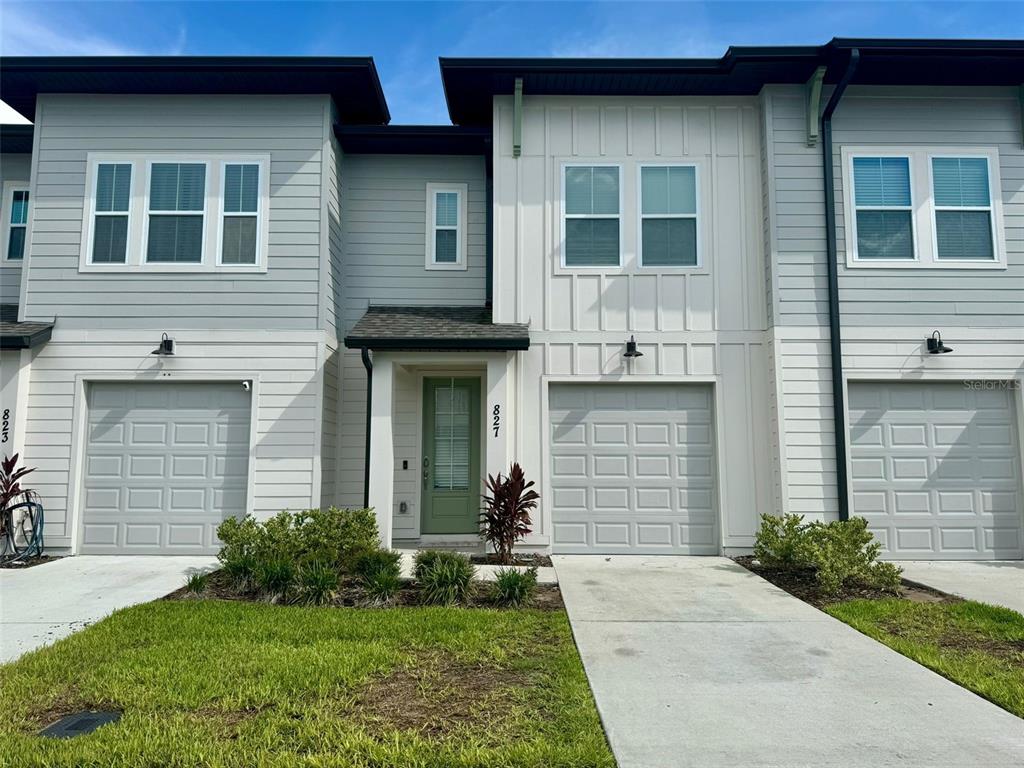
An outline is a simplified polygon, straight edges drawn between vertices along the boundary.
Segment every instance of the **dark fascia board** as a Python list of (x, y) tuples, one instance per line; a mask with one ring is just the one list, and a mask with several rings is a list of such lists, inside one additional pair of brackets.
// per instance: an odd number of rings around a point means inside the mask
[(16, 350), (33, 348), (49, 341), (52, 335), (53, 326), (51, 325), (39, 329), (31, 333), (24, 333), (6, 334), (0, 335), (0, 349), (7, 350)]
[(349, 336), (344, 339), (345, 348), (353, 349), (368, 348), (374, 350), (396, 350), (449, 351), (455, 350), (476, 351), (519, 351), (529, 349), (530, 341), (528, 337), (501, 338), (488, 339), (478, 338), (456, 338), (452, 337), (436, 338), (425, 338), (421, 337), (409, 338), (356, 337)]
[(336, 124), (334, 130), (344, 152), (352, 154), (406, 154), (429, 155), (487, 155), (491, 132), (489, 127), (468, 127), (449, 125), (353, 125), (345, 126)]
[(390, 116), (374, 60), (370, 57), (4, 57), (0, 58), (0, 91), (5, 102), (28, 119), (34, 119), (36, 96), (42, 93), (152, 94), (329, 94), (337, 104), (340, 118), (344, 122), (368, 124), (387, 124)]
[(30, 154), (32, 150), (34, 127), (30, 124), (2, 124), (0, 128), (0, 152), (9, 153)]
[(836, 38), (821, 46), (784, 46), (732, 47), (719, 59), (643, 59), (440, 58), (439, 62), (449, 114), (454, 124), (488, 125), (491, 120), (491, 102), (493, 95), (513, 93), (514, 79), (522, 76), (525, 94), (576, 95), (753, 95), (768, 83), (805, 83), (818, 66), (827, 66), (826, 82), (837, 83), (853, 47), (861, 50), (861, 63), (854, 83), (876, 85), (1018, 85), (1024, 81), (1024, 40), (937, 40)]

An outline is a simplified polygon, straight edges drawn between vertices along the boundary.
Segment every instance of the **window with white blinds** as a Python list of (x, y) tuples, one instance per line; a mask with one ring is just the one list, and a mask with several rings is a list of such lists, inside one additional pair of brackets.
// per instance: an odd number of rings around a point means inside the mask
[(940, 260), (976, 260), (991, 261), (995, 256), (992, 220), (992, 206), (987, 157), (931, 157), (934, 195), (934, 209), (936, 240), (936, 257)]
[(25, 254), (29, 213), (29, 201), (30, 193), (27, 187), (22, 187), (15, 185), (7, 185), (3, 202), (3, 210), (6, 211), (4, 221), (6, 232), (4, 247), (5, 259), (12, 261), (22, 261)]
[(426, 202), (426, 268), (436, 270), (461, 270), (467, 268), (467, 204), (468, 184), (457, 184), (428, 183)]
[(619, 267), (621, 263), (620, 230), (621, 219), (620, 167), (616, 165), (566, 165), (563, 170), (562, 231), (563, 236), (562, 267)]
[(95, 264), (122, 264), (126, 262), (127, 256), (132, 177), (132, 163), (99, 163), (96, 169), (91, 261)]
[(698, 267), (697, 204), (697, 168), (692, 165), (672, 165), (668, 166), (640, 166), (640, 264), (644, 267)]
[(471, 461), (471, 391), (469, 387), (460, 385), (453, 379), (449, 386), (435, 388), (434, 417), (434, 490), (464, 490), (469, 488)]
[(258, 164), (225, 163), (224, 168), (221, 264), (256, 264), (258, 249), (259, 217), (259, 179), (260, 169)]
[(203, 259), (203, 235), (206, 199), (206, 163), (169, 163), (157, 162), (151, 164), (150, 173), (147, 250), (145, 259), (150, 263), (200, 263)]
[(906, 157), (854, 157), (853, 163), (854, 198), (855, 204), (857, 258), (882, 260), (915, 259), (911, 188), (910, 159)]

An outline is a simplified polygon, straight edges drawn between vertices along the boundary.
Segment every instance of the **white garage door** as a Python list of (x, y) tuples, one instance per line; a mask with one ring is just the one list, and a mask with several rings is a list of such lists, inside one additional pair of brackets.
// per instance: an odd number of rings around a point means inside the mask
[(560, 553), (717, 554), (711, 387), (700, 385), (619, 384), (552, 384), (550, 390), (550, 504), (553, 528), (553, 551)]
[(250, 396), (237, 382), (226, 383), (95, 383), (88, 391), (88, 427), (84, 479), (84, 499), (81, 552), (97, 554), (196, 554), (216, 552), (215, 528), (226, 518), (245, 514), (249, 448)]
[(852, 482), (854, 514), (865, 517), (890, 557), (898, 559), (1012, 559), (1022, 557), (1022, 508), (1020, 451), (1013, 390), (981, 382), (924, 383), (870, 383), (850, 383), (849, 400)]

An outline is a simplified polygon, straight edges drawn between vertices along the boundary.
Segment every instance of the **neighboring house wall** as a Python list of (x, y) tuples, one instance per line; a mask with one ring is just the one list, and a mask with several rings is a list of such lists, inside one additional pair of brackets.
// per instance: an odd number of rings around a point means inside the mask
[[(1024, 326), (1024, 150), (1021, 145), (1021, 113), (1017, 91), (1007, 88), (936, 89), (850, 87), (833, 120), (838, 259), (844, 371), (848, 379), (1021, 379), (1024, 364), (1020, 327)], [(774, 332), (779, 350), (784, 468), (784, 508), (788, 511), (832, 517), (837, 511), (821, 164), (821, 146), (806, 146), (806, 98), (803, 88), (772, 86), (763, 92), (770, 184), (767, 197), (774, 233), (770, 240), (775, 297)], [(851, 268), (847, 267), (842, 147), (867, 147), (977, 149), (998, 149), (1002, 201), (1006, 256), (1006, 269)], [(936, 328), (956, 351), (954, 355), (927, 355), (923, 340)]]
[[(22, 154), (2, 153), (0, 157), (0, 188), (4, 193), (4, 198), (0, 203), (0, 214), (4, 221), (9, 221), (10, 214), (5, 187), (6, 182), (23, 182), (28, 189), (31, 173), (31, 154)], [(19, 304), (19, 299), (22, 269), (22, 261), (7, 261), (6, 256), (7, 242), (0, 243), (0, 303), (9, 304)], [(26, 255), (28, 249), (26, 240)], [(7, 228), (0, 228), (1, 232)]]
[[(460, 156), (398, 156), (346, 154), (341, 165), (343, 267), (344, 331), (349, 330), (370, 305), (483, 305), (485, 300), (486, 244), (486, 195), (484, 158)], [(344, 352), (342, 368), (337, 504), (356, 507), (362, 504), (365, 436), (366, 375), (358, 349)], [(425, 269), (427, 184), (436, 182), (467, 185), (467, 270), (429, 270)], [(419, 465), (418, 389), (399, 373), (396, 377), (395, 467), (395, 535), (419, 533), (408, 528), (412, 510), (405, 516), (397, 517), (397, 507), (403, 500), (412, 505), (406, 476), (417, 473), (400, 470), (404, 459), (414, 468)]]
[[(713, 382), (716, 390), (717, 508), (724, 547), (751, 547), (759, 513), (774, 511), (769, 400), (770, 387), (764, 257), (759, 108), (755, 98), (559, 98), (529, 97), (523, 109), (522, 157), (512, 156), (512, 99), (495, 99), (495, 319), (499, 322), (530, 322), (532, 347), (519, 355), (514, 377), (514, 412), (507, 415), (507, 423), (516, 425), (513, 459), (522, 463), (529, 477), (538, 479), (543, 507), (530, 543), (547, 544), (551, 533), (549, 489), (547, 400), (551, 381)], [(566, 269), (561, 267), (561, 172), (565, 163), (620, 164), (622, 184), (622, 247), (628, 265), (637, 248), (637, 176), (639, 163), (697, 162), (699, 169), (701, 227), (704, 265), (698, 269)], [(628, 364), (621, 355), (629, 335), (634, 333), (644, 355)]]

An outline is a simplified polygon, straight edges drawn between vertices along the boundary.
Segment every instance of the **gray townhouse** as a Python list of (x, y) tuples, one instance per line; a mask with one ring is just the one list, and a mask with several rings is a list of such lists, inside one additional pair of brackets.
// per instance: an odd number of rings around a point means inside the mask
[(1024, 401), (1024, 41), (834, 40), (822, 46), (732, 48), (720, 59), (440, 59), (451, 126), (392, 126), (373, 61), (361, 58), (7, 58), (0, 62), (1, 97), (33, 123), (0, 132), (3, 453), (21, 452), (45, 504), (48, 548), (71, 553), (197, 553), (216, 550), (215, 526), (226, 517), (324, 505), (373, 507), (386, 545), (473, 545), (483, 478), (519, 461), (543, 495), (527, 548), (562, 553), (726, 554), (750, 549), (762, 513), (794, 512), (825, 520), (863, 515), (892, 559), (1011, 559), (1024, 557)]

